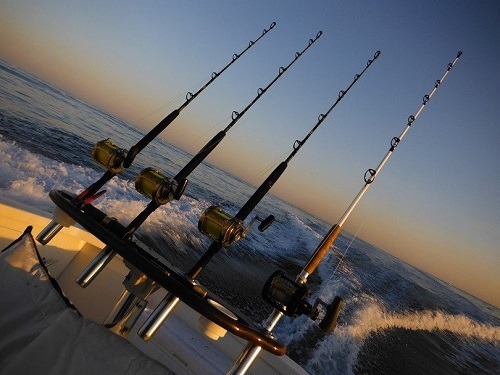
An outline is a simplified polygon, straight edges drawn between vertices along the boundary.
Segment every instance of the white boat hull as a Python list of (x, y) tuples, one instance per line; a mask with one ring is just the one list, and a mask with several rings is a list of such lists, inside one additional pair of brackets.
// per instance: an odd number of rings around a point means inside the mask
[[(227, 372), (246, 344), (245, 341), (229, 333), (217, 340), (210, 339), (199, 331), (199, 314), (182, 303), (153, 339), (146, 342), (137, 336), (137, 330), (150, 312), (164, 296), (166, 292), (160, 289), (148, 298), (148, 307), (127, 339), (143, 352), (178, 374), (218, 374)], [(100, 275), (85, 289), (78, 286), (75, 280), (82, 270), (104, 246), (102, 242), (84, 230), (73, 226), (62, 230), (48, 245), (38, 247), (39, 254), (45, 261), (52, 277), (56, 279), (64, 293), (86, 319), (101, 324), (109, 314), (123, 290), (122, 282), (128, 270), (119, 256), (115, 257)], [(4, 248), (21, 235), (28, 225), (33, 226), (32, 233), (36, 235), (50, 222), (51, 215), (28, 206), (2, 199), (0, 203), (0, 249)], [(256, 363), (251, 367), (250, 373), (259, 374), (307, 374), (302, 368), (286, 356), (280, 357), (264, 352)]]

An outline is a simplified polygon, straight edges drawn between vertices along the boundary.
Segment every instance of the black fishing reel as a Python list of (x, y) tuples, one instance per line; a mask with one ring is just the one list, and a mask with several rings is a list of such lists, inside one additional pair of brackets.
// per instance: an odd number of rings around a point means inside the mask
[(188, 180), (184, 178), (180, 184), (175, 179), (167, 177), (157, 170), (149, 166), (141, 171), (135, 181), (135, 187), (138, 192), (155, 202), (158, 205), (163, 205), (175, 199), (178, 200), (182, 195), (186, 187)]
[(262, 296), (265, 301), (284, 314), (291, 317), (295, 317), (299, 315), (306, 315), (313, 320), (320, 320), (319, 327), (326, 332), (332, 332), (335, 327), (339, 313), (343, 303), (342, 299), (336, 296), (330, 305), (318, 298), (312, 306), (307, 300), (310, 295), (310, 291), (306, 285), (300, 284), (285, 275), (283, 271), (279, 270), (270, 275), (263, 288)]
[(243, 222), (237, 218), (233, 217), (229, 214), (225, 212), (218, 206), (211, 206), (203, 212), (199, 219), (198, 226), (199, 231), (209, 237), (209, 238), (222, 244), (222, 246), (227, 247), (238, 241), (246, 236), (251, 226), (255, 220), (262, 221), (258, 228), (262, 233), (271, 225), (275, 218), (273, 215), (270, 215), (264, 220), (257, 216), (246, 226), (244, 227)]

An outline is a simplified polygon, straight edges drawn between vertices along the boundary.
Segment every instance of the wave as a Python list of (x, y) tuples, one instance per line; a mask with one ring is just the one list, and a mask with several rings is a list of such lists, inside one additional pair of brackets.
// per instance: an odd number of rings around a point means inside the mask
[[(471, 363), (465, 357), (475, 357), (468, 352), (477, 350), (494, 362), (500, 358), (500, 327), (480, 323), (462, 315), (453, 315), (440, 311), (427, 310), (415, 312), (393, 313), (386, 310), (371, 297), (365, 296), (370, 302), (356, 314), (353, 323), (348, 325), (340, 325), (336, 327), (334, 333), (326, 336), (317, 346), (304, 367), (313, 373), (347, 373), (352, 374), (358, 364), (358, 356), (369, 337), (376, 333), (381, 334), (389, 330), (423, 331), (431, 333), (444, 334), (453, 334), (461, 339), (457, 342), (462, 343), (461, 347), (456, 347), (456, 354), (450, 354), (456, 362)], [(310, 332), (310, 327), (308, 331), (303, 329), (301, 333)]]
[(443, 331), (447, 331), (460, 336), (500, 343), (500, 327), (496, 327), (477, 322), (463, 315), (451, 315), (441, 311), (424, 311), (395, 314), (386, 311), (377, 305), (371, 305), (359, 312), (357, 317), (358, 321), (357, 325), (350, 328), (350, 332), (355, 339), (363, 339), (373, 332), (393, 328), (400, 328), (408, 330)]
[(48, 192), (54, 188), (70, 188), (75, 190), (79, 190), (83, 188), (81, 176), (89, 172), (78, 166), (55, 161), (43, 156), (33, 154), (27, 150), (17, 146), (15, 142), (8, 142), (3, 140), (0, 135), (0, 174), (2, 177), (0, 184), (2, 195), (13, 200), (32, 205), (47, 211), (51, 210), (52, 204), (48, 197)]

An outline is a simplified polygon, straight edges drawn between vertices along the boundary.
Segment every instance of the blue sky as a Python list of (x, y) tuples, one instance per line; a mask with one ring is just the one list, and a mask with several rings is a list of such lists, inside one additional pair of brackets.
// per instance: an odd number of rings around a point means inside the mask
[(336, 222), (363, 184), (364, 170), (376, 167), (389, 148), (389, 140), (402, 132), (408, 117), (418, 109), (422, 96), (428, 93), (460, 49), (464, 54), (406, 137), (346, 225), (347, 230), (359, 236), (390, 253), (499, 307), (500, 234), (499, 166), (500, 70), (500, 4), (496, 1), (251, 1), (53, 1), (37, 2), (17, 0), (0, 3), (0, 58), (71, 92), (147, 131), (181, 103), (186, 92), (198, 88), (274, 21), (278, 25), (185, 110), (162, 135), (163, 139), (194, 153), (215, 133), (229, 123), (232, 110), (241, 110), (256, 96), (258, 88), (266, 85), (320, 29), (323, 35), (247, 114), (211, 156), (210, 161), (258, 186), (265, 177), (262, 173), (272, 162), (280, 162), (290, 151), (294, 141), (303, 137), (335, 100), (339, 91), (346, 88), (378, 49), (382, 54), (293, 160), (288, 170), (271, 192), (329, 222)]

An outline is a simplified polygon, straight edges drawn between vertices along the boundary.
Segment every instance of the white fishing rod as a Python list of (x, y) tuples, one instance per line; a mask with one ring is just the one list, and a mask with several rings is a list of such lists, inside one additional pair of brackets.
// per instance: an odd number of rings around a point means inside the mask
[[(320, 304), (324, 306), (324, 302), (317, 303), (313, 306), (306, 300), (309, 292), (305, 285), (309, 276), (314, 272), (340, 233), (343, 225), (382, 169), (401, 141), (406, 135), (414, 122), (418, 117), (462, 54), (460, 50), (452, 62), (448, 64), (447, 69), (441, 79), (437, 80), (431, 92), (423, 97), (423, 102), (414, 115), (409, 116), (406, 127), (399, 137), (394, 137), (391, 141), (391, 147), (376, 169), (367, 169), (364, 178), (365, 184), (337, 223), (330, 229), (304, 267), (294, 281), (287, 277), (280, 271), (275, 272), (267, 281), (263, 291), (263, 298), (275, 308), (264, 324), (264, 328), (270, 333), (284, 315), (295, 316), (304, 314), (316, 320), (320, 314)], [(257, 357), (262, 349), (261, 347), (250, 343), (242, 352), (229, 371), (228, 374), (245, 374)], [(327, 306), (325, 315), (320, 324), (321, 329), (330, 332), (334, 328), (342, 303), (341, 297), (336, 297), (331, 305)]]

